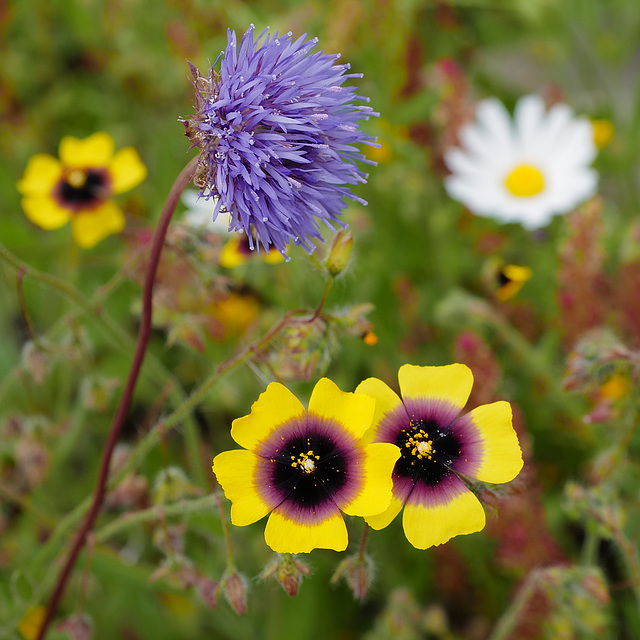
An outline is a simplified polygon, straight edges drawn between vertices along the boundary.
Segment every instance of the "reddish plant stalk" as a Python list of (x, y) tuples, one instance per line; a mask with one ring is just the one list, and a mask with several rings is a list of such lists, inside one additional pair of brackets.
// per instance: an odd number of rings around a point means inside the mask
[(191, 180), (198, 162), (198, 157), (194, 157), (187, 165), (175, 180), (165, 204), (159, 221), (154, 233), (144, 281), (141, 319), (136, 348), (126, 383), (105, 443), (98, 476), (92, 502), (84, 521), (73, 543), (48, 601), (44, 618), (36, 640), (44, 640), (65, 590), (78, 556), (85, 544), (87, 537), (99, 512), (105, 495), (111, 458), (130, 407), (134, 391), (148, 344), (151, 332), (153, 286), (165, 238), (173, 213), (182, 193)]

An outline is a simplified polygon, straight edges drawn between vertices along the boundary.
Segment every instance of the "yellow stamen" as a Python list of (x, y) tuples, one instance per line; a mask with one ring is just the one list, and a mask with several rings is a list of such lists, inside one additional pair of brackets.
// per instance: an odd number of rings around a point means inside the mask
[(85, 185), (87, 177), (86, 172), (78, 169), (73, 169), (67, 176), (67, 183), (72, 187), (77, 189), (81, 188)]
[(291, 456), (292, 461), (291, 466), (295, 468), (299, 466), (304, 473), (309, 474), (315, 471), (316, 461), (320, 459), (320, 455), (314, 455), (314, 451), (310, 450), (306, 453), (302, 453), (296, 458), (295, 456)]
[(506, 177), (504, 182), (507, 189), (513, 196), (526, 198), (534, 196), (542, 192), (545, 187), (545, 180), (541, 171), (532, 165), (522, 164), (512, 170)]
[(405, 443), (405, 447), (411, 448), (411, 454), (417, 456), (418, 459), (426, 458), (431, 459), (434, 452), (433, 441), (428, 439), (428, 434), (423, 430), (421, 430), (409, 438)]

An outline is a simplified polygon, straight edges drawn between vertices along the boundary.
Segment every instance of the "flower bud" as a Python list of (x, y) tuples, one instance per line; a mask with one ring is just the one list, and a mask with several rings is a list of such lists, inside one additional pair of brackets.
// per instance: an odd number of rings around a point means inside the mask
[(303, 579), (303, 575), (309, 575), (311, 571), (308, 565), (297, 559), (295, 555), (289, 554), (277, 554), (267, 565), (260, 575), (261, 579), (265, 579), (273, 576), (276, 580), (291, 597), (296, 596)]
[(343, 577), (351, 589), (355, 598), (361, 602), (365, 599), (373, 577), (374, 569), (373, 563), (369, 556), (362, 556), (360, 554), (346, 558), (340, 563), (331, 579), (331, 583), (335, 584), (339, 579)]
[(226, 599), (237, 615), (242, 615), (247, 612), (247, 605), (245, 580), (239, 573), (232, 573), (223, 578), (222, 586), (222, 590)]
[(345, 270), (349, 261), (353, 244), (353, 236), (348, 232), (341, 230), (334, 237), (325, 262), (325, 266), (331, 276), (335, 277)]

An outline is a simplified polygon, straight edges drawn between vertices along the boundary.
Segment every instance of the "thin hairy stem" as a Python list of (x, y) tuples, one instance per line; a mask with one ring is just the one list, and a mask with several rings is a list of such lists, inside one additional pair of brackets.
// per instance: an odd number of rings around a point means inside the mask
[(91, 505), (82, 525), (73, 543), (48, 602), (43, 623), (35, 640), (41, 640), (45, 637), (59, 603), (64, 593), (73, 568), (102, 505), (105, 494), (111, 458), (130, 407), (134, 391), (148, 344), (151, 332), (153, 286), (167, 230), (180, 196), (190, 181), (197, 165), (197, 158), (193, 158), (186, 166), (175, 181), (169, 194), (154, 234), (144, 282), (141, 320), (136, 348), (127, 380), (106, 441), (102, 457), (97, 481)]

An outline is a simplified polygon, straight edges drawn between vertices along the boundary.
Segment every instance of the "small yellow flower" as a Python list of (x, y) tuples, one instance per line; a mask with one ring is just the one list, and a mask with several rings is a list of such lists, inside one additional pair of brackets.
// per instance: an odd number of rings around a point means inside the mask
[(488, 285), (498, 301), (505, 302), (515, 296), (527, 281), (531, 279), (532, 275), (531, 267), (505, 263), (497, 258), (490, 261), (485, 274)]
[(305, 553), (317, 548), (345, 550), (349, 541), (343, 515), (367, 516), (382, 513), (390, 504), (392, 483), (391, 472), (400, 454), (398, 447), (390, 443), (363, 443), (362, 437), (372, 423), (376, 402), (366, 395), (342, 392), (330, 379), (322, 378), (313, 390), (307, 411), (300, 401), (282, 384), (273, 381), (253, 405), (250, 415), (234, 420), (231, 430), (231, 437), (245, 449), (222, 452), (213, 460), (213, 470), (231, 504), (231, 522), (238, 526), (248, 525), (270, 514), (265, 529), (265, 542), (277, 553)]
[(593, 129), (593, 136), (595, 145), (598, 149), (602, 149), (610, 144), (614, 137), (615, 133), (614, 125), (608, 119), (593, 119), (591, 122)]
[(23, 638), (26, 640), (35, 640), (39, 632), (45, 616), (45, 606), (37, 605), (29, 608), (18, 624), (18, 630)]
[(99, 132), (85, 139), (79, 139), (69, 136), (62, 138), (59, 149), (59, 159), (46, 154), (37, 154), (30, 159), (23, 177), (18, 183), (17, 188), (23, 194), (22, 205), (26, 216), (35, 224), (44, 229), (58, 229), (70, 221), (73, 239), (81, 247), (90, 248), (112, 233), (119, 233), (125, 227), (125, 217), (122, 211), (112, 200), (112, 196), (129, 190), (144, 180), (148, 172), (133, 147), (126, 147), (115, 153), (114, 141), (107, 133)]
[(227, 268), (232, 268), (246, 263), (254, 257), (258, 257), (268, 264), (277, 264), (284, 261), (283, 255), (278, 251), (274, 249), (268, 251), (263, 249), (259, 252), (250, 248), (246, 234), (234, 233), (231, 237), (225, 244), (220, 254), (219, 261), (220, 266)]

